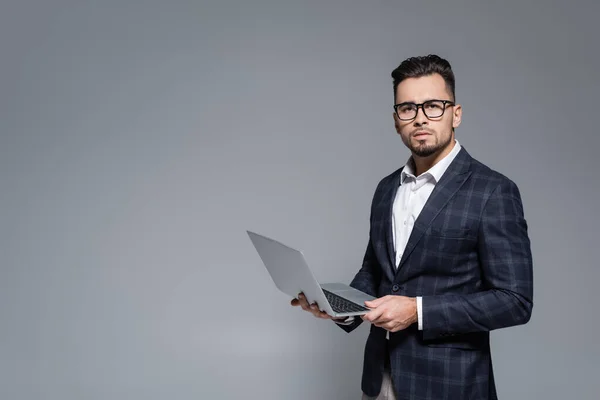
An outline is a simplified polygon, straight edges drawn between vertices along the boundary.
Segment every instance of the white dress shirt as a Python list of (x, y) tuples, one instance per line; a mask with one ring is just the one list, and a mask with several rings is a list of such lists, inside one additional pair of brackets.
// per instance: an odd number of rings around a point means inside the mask
[[(461, 148), (459, 141), (455, 139), (455, 144), (449, 154), (448, 154), (427, 171), (423, 172), (419, 176), (415, 176), (415, 170), (411, 156), (401, 172), (401, 184), (397, 191), (393, 204), (392, 215), (392, 223), (393, 241), (396, 255), (395, 260), (395, 268), (397, 268), (400, 262), (415, 223), (418, 217), (434, 188), (458, 153)], [(417, 295), (417, 305), (418, 327), (419, 331), (423, 329), (422, 314), (422, 297)], [(340, 323), (345, 325), (353, 322), (354, 317), (350, 317)], [(389, 339), (389, 330), (386, 337)]]

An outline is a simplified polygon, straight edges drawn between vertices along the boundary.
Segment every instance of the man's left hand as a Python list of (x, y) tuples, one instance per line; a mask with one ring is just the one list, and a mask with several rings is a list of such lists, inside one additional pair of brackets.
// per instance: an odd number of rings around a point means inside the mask
[(376, 326), (383, 328), (391, 332), (396, 332), (405, 329), (412, 324), (416, 322), (418, 318), (417, 313), (417, 309), (416, 298), (403, 296), (389, 295), (370, 301), (365, 301), (365, 305), (372, 310), (368, 313), (361, 316), (362, 319), (370, 322)]

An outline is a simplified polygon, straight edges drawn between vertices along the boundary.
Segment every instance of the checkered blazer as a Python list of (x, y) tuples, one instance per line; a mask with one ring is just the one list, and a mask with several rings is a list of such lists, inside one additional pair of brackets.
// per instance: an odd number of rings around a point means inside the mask
[[(351, 286), (377, 297), (388, 295), (422, 296), (423, 330), (419, 331), (416, 323), (405, 330), (390, 334), (389, 344), (392, 377), (398, 399), (448, 399), (453, 400), (478, 399), (497, 399), (489, 342), (489, 331), (526, 323), (531, 317), (533, 292), (532, 256), (520, 193), (514, 182), (471, 157), (463, 147), (439, 181), (417, 219), (398, 268), (394, 267), (395, 258), (391, 220), (393, 202), (400, 183), (401, 168), (381, 180), (375, 191), (371, 207), (369, 240), (362, 266), (351, 282)], [(386, 330), (372, 325), (365, 347), (361, 391), (370, 396), (377, 396), (381, 389), (386, 341)], [(351, 332), (364, 321), (356, 317), (352, 325), (338, 325), (347, 332)]]

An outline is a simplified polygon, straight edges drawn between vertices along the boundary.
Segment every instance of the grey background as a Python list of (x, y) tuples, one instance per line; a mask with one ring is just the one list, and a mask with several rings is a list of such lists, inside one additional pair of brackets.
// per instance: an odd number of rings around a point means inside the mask
[(535, 266), (535, 307), (529, 325), (493, 332), (492, 345), (499, 396), (503, 399), (596, 399), (600, 391), (597, 298), (594, 292), (600, 277), (595, 257), (598, 220), (598, 102), (600, 58), (597, 52), (599, 6), (591, 1), (506, 1), (496, 4), (477, 1), (432, 2), (352, 1), (43, 1), (3, 0), (0, 11), (0, 399), (351, 399), (360, 397), (360, 376), (367, 323), (348, 335), (328, 321), (317, 320), (289, 306), (289, 299), (275, 289), (244, 231), (251, 228), (302, 249), (320, 280), (348, 282), (360, 266), (368, 234), (368, 209), (378, 179), (402, 165), (410, 154), (393, 130), (391, 72), (405, 57), (435, 53), (450, 60), (457, 78), (457, 99), (465, 109), (457, 137), (474, 157), (513, 179), (521, 189), (532, 242)]

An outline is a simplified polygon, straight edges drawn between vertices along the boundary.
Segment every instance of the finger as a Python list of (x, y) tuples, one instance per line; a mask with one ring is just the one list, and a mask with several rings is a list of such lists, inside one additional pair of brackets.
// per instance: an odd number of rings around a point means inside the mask
[(379, 306), (383, 303), (387, 301), (389, 299), (389, 295), (386, 295), (386, 296), (369, 301), (365, 301), (365, 305), (370, 308), (375, 308)]
[(380, 314), (374, 319), (371, 322), (375, 324), (382, 325), (390, 322), (391, 320), (386, 310), (382, 310)]
[(319, 316), (319, 315), (321, 312), (319, 308), (317, 303), (315, 301), (310, 307), (311, 310), (315, 316)]
[(305, 301), (307, 300), (299, 300), (299, 304), (302, 309), (305, 310), (309, 310), (309, 306), (307, 302)]
[(375, 309), (364, 315), (364, 319), (371, 322), (375, 321), (382, 315), (385, 310), (375, 308), (377, 309)]
[(374, 322), (373, 324), (379, 327), (391, 332), (396, 328), (398, 324), (393, 321), (389, 321), (385, 322)]
[(298, 298), (299, 302), (303, 309), (307, 309), (309, 306), (308, 302), (305, 296), (301, 293)]
[(306, 298), (303, 294), (300, 294), (298, 298), (299, 305), (305, 310), (306, 310), (310, 307), (309, 306), (308, 302)]

